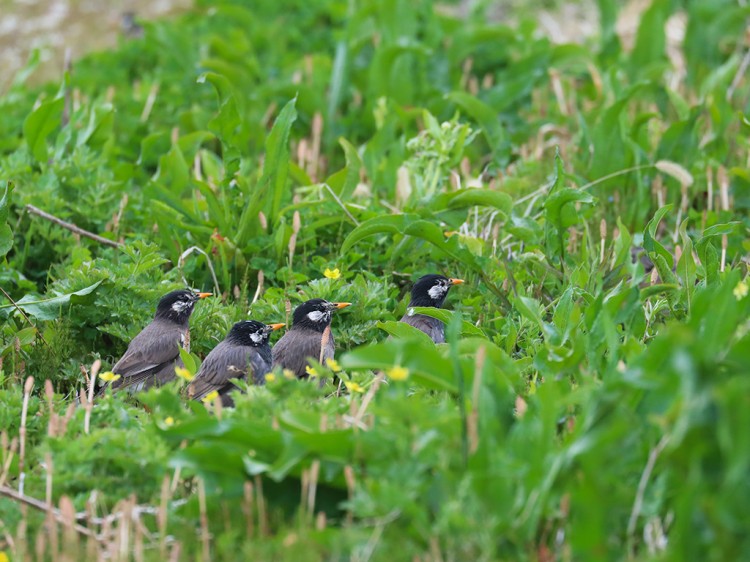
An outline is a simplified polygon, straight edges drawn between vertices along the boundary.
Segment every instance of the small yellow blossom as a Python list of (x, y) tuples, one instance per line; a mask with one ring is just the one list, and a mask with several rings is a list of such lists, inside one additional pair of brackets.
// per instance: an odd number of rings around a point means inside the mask
[(295, 374), (292, 370), (288, 369), (283, 369), (282, 373), (285, 378), (291, 380), (296, 379)]
[(330, 268), (326, 268), (324, 272), (324, 276), (327, 278), (332, 279), (339, 279), (341, 275), (340, 270), (336, 268), (332, 270)]
[(326, 366), (330, 369), (335, 373), (337, 373), (341, 371), (342, 370), (340, 366), (336, 360), (331, 358), (327, 358), (325, 362)]
[(316, 369), (308, 365), (305, 370), (307, 374), (311, 377), (319, 377), (319, 374)]
[(344, 383), (346, 387), (350, 392), (363, 393), (365, 389), (362, 386), (355, 382), (351, 381), (345, 381)]
[(388, 370), (387, 374), (390, 379), (394, 381), (402, 381), (408, 378), (410, 373), (408, 369), (400, 366), (395, 366)]
[(0, 551), (0, 562), (10, 562), (10, 560), (8, 556), (5, 552), (6, 551)]
[(276, 379), (275, 375), (272, 373), (267, 373), (265, 376), (265, 381), (269, 383), (271, 383), (275, 381)]
[(738, 300), (740, 300), (748, 295), (749, 289), (748, 285), (745, 281), (741, 281), (733, 290), (734, 297)]
[(99, 376), (100, 379), (106, 382), (113, 382), (119, 380), (121, 377), (121, 375), (113, 373), (114, 372), (108, 371), (107, 372), (101, 373)]
[(174, 423), (174, 418), (170, 416), (164, 420), (165, 425), (168, 426), (172, 426)]
[(177, 376), (189, 382), (194, 378), (194, 377), (193, 373), (192, 375), (189, 370), (183, 367), (175, 367), (175, 372)]
[(217, 398), (219, 397), (219, 395), (218, 391), (214, 390), (206, 395), (202, 400), (203, 404), (207, 404), (213, 401)]

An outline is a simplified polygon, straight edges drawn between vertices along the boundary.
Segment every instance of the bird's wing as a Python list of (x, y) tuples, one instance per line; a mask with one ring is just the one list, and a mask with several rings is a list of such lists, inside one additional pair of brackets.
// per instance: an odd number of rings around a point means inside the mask
[(283, 368), (292, 370), (297, 377), (306, 377), (306, 367), (310, 357), (316, 361), (320, 359), (321, 342), (322, 336), (319, 332), (313, 330), (301, 329), (296, 330), (293, 328), (282, 337), (273, 348), (273, 366), (279, 365)]
[(442, 321), (434, 318), (419, 314), (409, 315), (407, 314), (402, 317), (401, 321), (414, 327), (424, 332), (436, 343), (445, 343), (444, 329), (444, 325)]
[(195, 399), (201, 399), (216, 389), (221, 395), (236, 388), (229, 379), (247, 379), (248, 369), (251, 371), (253, 380), (257, 383), (271, 368), (252, 347), (231, 345), (223, 341), (207, 356), (191, 385), (190, 396)]
[(142, 330), (131, 342), (123, 357), (116, 363), (112, 370), (115, 374), (120, 374), (121, 378), (113, 383), (113, 389), (143, 382), (151, 376), (165, 369), (179, 358), (179, 342), (185, 337), (183, 329), (179, 326), (166, 326), (152, 323)]

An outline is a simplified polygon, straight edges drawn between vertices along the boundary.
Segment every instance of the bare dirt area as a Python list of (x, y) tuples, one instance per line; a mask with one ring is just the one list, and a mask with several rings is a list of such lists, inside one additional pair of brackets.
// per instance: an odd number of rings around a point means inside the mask
[(0, 87), (8, 83), (19, 69), (23, 67), (33, 49), (40, 49), (41, 63), (33, 77), (34, 82), (58, 79), (61, 75), (67, 50), (73, 60), (91, 51), (113, 47), (132, 27), (131, 20), (152, 19), (185, 10), (193, 4), (190, 0), (0, 0)]

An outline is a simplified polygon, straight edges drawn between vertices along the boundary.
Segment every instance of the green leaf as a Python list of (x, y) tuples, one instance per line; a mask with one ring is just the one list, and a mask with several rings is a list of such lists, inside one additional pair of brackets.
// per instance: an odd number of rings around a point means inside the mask
[(356, 149), (351, 143), (342, 137), (338, 141), (344, 150), (346, 161), (346, 167), (328, 178), (327, 182), (337, 195), (344, 200), (348, 200), (353, 192), (356, 188), (359, 181), (360, 171), (362, 167), (362, 162)]
[(385, 233), (397, 234), (403, 232), (409, 223), (420, 219), (419, 215), (403, 214), (387, 215), (375, 217), (362, 223), (351, 232), (344, 241), (341, 248), (341, 254), (345, 254), (357, 243), (363, 239), (376, 234)]
[(409, 338), (410, 339), (392, 339), (385, 342), (360, 347), (343, 355), (339, 363), (346, 369), (360, 369), (387, 370), (395, 366), (401, 366), (409, 369), (411, 375), (409, 381), (413, 381), (428, 388), (456, 392), (456, 387), (453, 371), (450, 365), (431, 341), (427, 342), (422, 340)]
[(673, 204), (668, 204), (658, 210), (652, 219), (647, 225), (643, 234), (643, 246), (650, 254), (655, 253), (663, 257), (670, 271), (674, 264), (673, 257), (666, 249), (655, 237), (656, 230), (660, 221), (672, 208)]
[(657, 284), (646, 287), (640, 290), (640, 297), (642, 301), (644, 301), (649, 298), (655, 295), (664, 294), (672, 294), (678, 292), (680, 289), (680, 285), (675, 283), (674, 284), (665, 283), (661, 284)]
[(511, 212), (513, 202), (511, 196), (505, 193), (488, 189), (474, 188), (469, 188), (453, 192), (442, 194), (436, 198), (430, 206), (433, 210), (450, 209), (458, 209), (475, 206), (481, 206), (492, 207), (501, 211), (508, 217)]
[(263, 175), (260, 181), (261, 186), (268, 182), (272, 188), (272, 205), (270, 219), (274, 222), (277, 218), (285, 190), (288, 170), (289, 150), (288, 146), (291, 127), (297, 117), (296, 104), (297, 98), (295, 97), (286, 104), (275, 121), (270, 134), (266, 142), (266, 152), (264, 162)]
[[(444, 324), (448, 325), (458, 313), (444, 309), (442, 309), (431, 307), (411, 307), (408, 309), (416, 314), (420, 314), (441, 320)], [(470, 322), (463, 320), (461, 326), (461, 335), (465, 337), (486, 337), (483, 331)]]
[(61, 117), (64, 104), (64, 98), (60, 97), (55, 99), (49, 100), (42, 103), (36, 109), (30, 113), (24, 122), (23, 127), (24, 137), (31, 153), (38, 162), (46, 163), (48, 154), (48, 149), (46, 140), (50, 133), (61, 125)]
[[(65, 307), (75, 304), (82, 304), (90, 300), (90, 295), (102, 284), (103, 280), (101, 280), (83, 289), (66, 294), (44, 299), (37, 299), (29, 295), (25, 296), (16, 303), (25, 313), (38, 319), (46, 321), (55, 319), (59, 317)], [(0, 308), (5, 308), (12, 307), (12, 304), (0, 305)]]
[(4, 189), (2, 197), (0, 197), (0, 258), (6, 255), (10, 250), (13, 244), (13, 233), (10, 227), (7, 223), (9, 217), (10, 195), (12, 192), (14, 186), (12, 182), (7, 182)]
[(407, 323), (398, 321), (387, 321), (385, 322), (378, 322), (377, 327), (383, 330), (393, 337), (400, 338), (414, 338), (423, 340), (426, 343), (431, 343), (432, 341), (430, 337), (424, 332)]
[(473, 119), (479, 124), (493, 153), (496, 153), (505, 147), (506, 141), (505, 134), (497, 112), (491, 107), (474, 96), (465, 92), (457, 91), (449, 93), (446, 97), (455, 103), (460, 107)]

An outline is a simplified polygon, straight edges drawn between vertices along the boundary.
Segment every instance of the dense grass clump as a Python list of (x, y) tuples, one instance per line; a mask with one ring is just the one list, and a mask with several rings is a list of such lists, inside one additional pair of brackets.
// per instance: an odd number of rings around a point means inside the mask
[[(0, 99), (0, 551), (14, 559), (391, 560), (740, 560), (750, 552), (750, 439), (750, 335), (747, 266), (750, 197), (746, 6), (726, 0), (650, 3), (627, 49), (615, 31), (620, 2), (599, 0), (600, 33), (577, 44), (559, 44), (539, 31), (533, 13), (519, 8), (511, 24), (494, 21), (482, 2), (471, 10), (424, 1), (201, 1), (180, 18), (145, 24), (145, 36), (76, 62), (60, 83), (31, 88), (18, 79)], [(133, 396), (108, 393), (92, 405), (87, 395), (90, 378), (107, 371), (153, 314), (159, 296), (186, 285), (216, 294), (195, 306), (186, 379), (240, 318), (283, 323), (298, 303), (315, 297), (355, 303), (334, 317), (337, 362), (312, 367), (325, 386), (291, 380), (278, 369), (223, 411), (216, 403), (185, 402), (185, 379)], [(414, 279), (434, 271), (467, 281), (450, 292), (445, 311), (418, 310), (445, 320), (447, 344), (436, 345), (402, 322)]]

